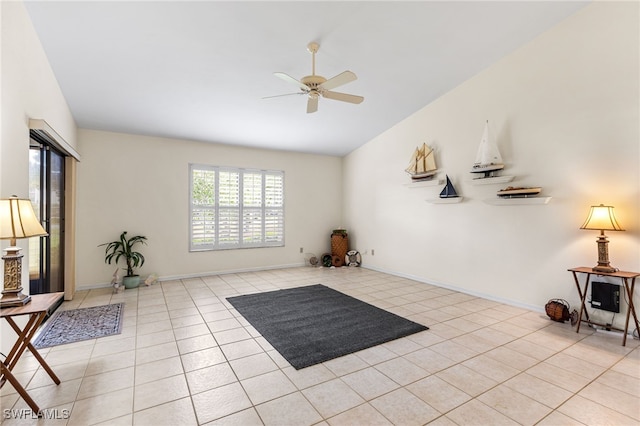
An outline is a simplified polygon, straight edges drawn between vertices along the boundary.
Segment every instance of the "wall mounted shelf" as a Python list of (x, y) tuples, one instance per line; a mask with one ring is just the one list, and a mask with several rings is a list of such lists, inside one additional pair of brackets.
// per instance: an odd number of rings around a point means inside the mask
[(434, 179), (416, 182), (412, 182), (403, 184), (405, 186), (410, 187), (408, 188), (428, 187), (432, 186), (441, 185), (444, 183), (444, 180), (435, 178)]
[(464, 197), (460, 196), (458, 197), (445, 198), (441, 198), (427, 199), (426, 201), (433, 204), (449, 204), (458, 203), (462, 202), (462, 201)]
[(472, 179), (470, 182), (471, 184), (476, 185), (496, 184), (509, 182), (513, 180), (515, 176), (499, 176), (495, 177), (483, 178)]
[(482, 200), (486, 203), (492, 205), (533, 205), (546, 204), (550, 201), (552, 197), (526, 197), (522, 198), (494, 198)]

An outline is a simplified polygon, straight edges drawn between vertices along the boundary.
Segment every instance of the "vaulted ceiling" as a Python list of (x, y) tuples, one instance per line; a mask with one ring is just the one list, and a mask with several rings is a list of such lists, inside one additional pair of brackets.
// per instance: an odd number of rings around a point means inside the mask
[[(535, 1), (488, 2), (478, 1), (344, 2), (274, 1), (141, 1), (26, 1), (26, 6), (78, 127), (245, 146), (344, 156), (582, 8), (587, 2)], [(312, 73), (312, 57), (305, 47), (313, 40), (321, 45), (316, 57), (316, 74), (329, 78), (350, 69), (358, 79), (333, 90), (363, 96), (365, 101), (357, 105), (324, 98), (320, 99), (317, 113), (306, 113), (307, 95), (262, 98), (300, 91), (272, 73), (281, 71), (297, 79)]]

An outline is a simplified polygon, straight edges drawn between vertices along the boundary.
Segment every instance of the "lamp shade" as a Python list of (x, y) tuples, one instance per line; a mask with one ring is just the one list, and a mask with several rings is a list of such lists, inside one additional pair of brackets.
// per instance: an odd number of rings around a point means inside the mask
[(606, 206), (601, 204), (597, 206), (591, 206), (589, 214), (587, 219), (580, 229), (594, 230), (624, 231), (624, 230), (618, 223), (614, 214), (614, 206)]
[(10, 198), (6, 199), (0, 199), (0, 239), (11, 239), (14, 246), (15, 244), (15, 239), (48, 235), (42, 226), (35, 213), (29, 199), (19, 199), (16, 195)]

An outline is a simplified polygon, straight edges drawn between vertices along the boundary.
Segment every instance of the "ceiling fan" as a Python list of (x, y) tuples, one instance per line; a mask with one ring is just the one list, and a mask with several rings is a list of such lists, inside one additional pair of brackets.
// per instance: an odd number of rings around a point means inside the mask
[(307, 45), (307, 49), (312, 55), (312, 75), (303, 77), (300, 81), (282, 72), (277, 72), (273, 74), (282, 79), (299, 87), (300, 92), (286, 94), (267, 97), (268, 98), (293, 95), (308, 95), (307, 108), (307, 113), (313, 113), (317, 111), (319, 97), (357, 104), (361, 103), (365, 99), (361, 96), (354, 95), (331, 91), (332, 89), (353, 81), (358, 78), (352, 71), (345, 71), (327, 80), (322, 76), (315, 74), (315, 55), (319, 49), (319, 43), (312, 42)]

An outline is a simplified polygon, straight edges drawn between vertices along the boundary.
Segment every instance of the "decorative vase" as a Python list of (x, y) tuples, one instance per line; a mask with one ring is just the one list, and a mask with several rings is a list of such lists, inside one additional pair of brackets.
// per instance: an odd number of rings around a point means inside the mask
[[(331, 254), (334, 258), (332, 262), (334, 266), (338, 267), (343, 265), (346, 254), (348, 250), (348, 235), (346, 230), (342, 229), (337, 229), (332, 231), (331, 238)], [(335, 259), (337, 256), (338, 260)]]
[(131, 276), (124, 276), (123, 279), (123, 283), (125, 288), (128, 289), (136, 288), (139, 286), (140, 280), (140, 276), (138, 275), (133, 275)]

